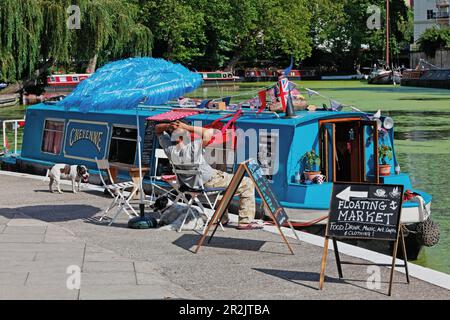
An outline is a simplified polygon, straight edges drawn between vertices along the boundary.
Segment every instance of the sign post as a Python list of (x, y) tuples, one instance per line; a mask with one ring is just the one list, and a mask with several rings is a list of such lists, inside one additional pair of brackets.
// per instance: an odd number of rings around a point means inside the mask
[[(272, 190), (268, 181), (263, 174), (262, 170), (256, 160), (251, 159), (239, 165), (239, 166), (219, 204), (214, 214), (202, 235), (195, 251), (196, 254), (202, 245), (211, 227), (216, 221), (220, 221), (224, 215), (246, 172), (252, 180), (259, 195), (269, 215), (278, 229), (283, 240), (286, 244), (291, 254), (294, 254), (293, 250), (282, 231), (281, 228), (284, 223), (288, 224), (299, 242), (300, 240), (291, 223), (283, 207), (281, 207)], [(217, 230), (219, 224), (217, 223), (215, 228), (208, 241), (209, 243)]]
[[(334, 183), (332, 195), (330, 203), (330, 209), (328, 221), (326, 228), (324, 248), (321, 265), (319, 288), (323, 290), (329, 239), (332, 239), (339, 278), (343, 278), (342, 264), (391, 266), (388, 296), (391, 296), (393, 277), (395, 267), (405, 267), (407, 283), (409, 283), (409, 277), (406, 251), (402, 227), (400, 223), (403, 189), (402, 185), (356, 184), (352, 184)], [(389, 241), (394, 242), (392, 264), (387, 264), (358, 263), (341, 261), (337, 243), (337, 239), (359, 239)], [(395, 264), (398, 248), (399, 241), (401, 241), (401, 248), (403, 255), (404, 264), (398, 265)]]

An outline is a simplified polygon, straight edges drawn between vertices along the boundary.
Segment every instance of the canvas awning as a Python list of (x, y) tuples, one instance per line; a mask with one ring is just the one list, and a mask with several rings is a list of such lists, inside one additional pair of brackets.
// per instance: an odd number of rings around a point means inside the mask
[(172, 110), (167, 112), (155, 115), (147, 118), (146, 120), (159, 121), (173, 121), (185, 118), (186, 117), (198, 114), (200, 113), (200, 111), (192, 110)]

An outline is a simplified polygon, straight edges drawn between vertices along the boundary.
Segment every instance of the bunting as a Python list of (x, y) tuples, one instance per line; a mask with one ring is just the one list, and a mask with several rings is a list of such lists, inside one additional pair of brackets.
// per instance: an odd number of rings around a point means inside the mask
[(335, 100), (330, 100), (331, 109), (334, 111), (341, 111), (343, 109), (344, 105)]
[(258, 95), (260, 101), (260, 105), (259, 109), (257, 113), (261, 113), (266, 107), (267, 103), (266, 98), (266, 94), (267, 90), (263, 90), (259, 92)]
[(309, 97), (311, 97), (315, 95), (320, 95), (319, 93), (313, 90), (306, 88), (307, 93)]

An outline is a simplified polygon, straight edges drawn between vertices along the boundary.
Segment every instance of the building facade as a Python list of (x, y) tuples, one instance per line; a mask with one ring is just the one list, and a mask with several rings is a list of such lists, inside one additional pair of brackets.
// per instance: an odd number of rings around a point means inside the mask
[(449, 26), (450, 22), (449, 17), (449, 10), (450, 0), (416, 0), (413, 2), (414, 12), (414, 42), (416, 43), (425, 30), (432, 27), (436, 27)]

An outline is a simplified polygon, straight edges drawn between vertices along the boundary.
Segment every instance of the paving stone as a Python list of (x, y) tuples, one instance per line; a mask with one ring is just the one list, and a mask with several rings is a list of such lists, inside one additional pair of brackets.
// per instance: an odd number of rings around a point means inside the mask
[(28, 275), (28, 272), (0, 272), (0, 287), (5, 286), (11, 286), (11, 285), (15, 286), (24, 285)]
[(132, 261), (111, 261), (99, 262), (85, 261), (84, 265), (83, 266), (83, 272), (118, 272), (122, 271), (127, 272), (134, 272), (134, 268), (133, 263)]
[(17, 234), (15, 233), (11, 234), (7, 234), (4, 233), (0, 234), (0, 243), (4, 243), (2, 244), (9, 243), (40, 243), (42, 242), (44, 238), (44, 234)]
[(8, 226), (47, 226), (47, 223), (39, 220), (29, 218), (23, 219), (25, 218), (13, 218), (15, 219), (11, 219), (8, 223)]
[(86, 252), (85, 257), (85, 262), (95, 262), (116, 261), (129, 261), (129, 259), (120, 256), (114, 253), (108, 252)]
[(17, 234), (21, 235), (26, 234), (37, 234), (41, 235), (46, 233), (47, 227), (45, 226), (15, 226), (7, 225), (5, 229), (3, 230), (3, 234)]
[(34, 261), (0, 261), (0, 270), (4, 272), (54, 272), (65, 273), (68, 267), (74, 265), (78, 265), (81, 269), (81, 262), (79, 266), (73, 259), (65, 260), (56, 260)]
[(37, 300), (35, 299), (44, 300), (76, 300), (79, 294), (78, 290), (69, 290), (66, 288), (62, 288), (49, 285), (47, 286), (25, 286), (10, 286), (6, 287), (0, 286), (0, 300)]
[(136, 277), (134, 272), (82, 272), (81, 277), (81, 289), (85, 286), (106, 285), (104, 286), (119, 285), (137, 285)]
[(184, 298), (178, 296), (167, 290), (167, 288), (156, 285), (142, 285), (138, 286), (134, 285), (121, 285), (119, 286), (82, 286), (80, 289), (80, 299), (84, 300), (95, 299), (103, 300), (118, 299), (171, 299)]

